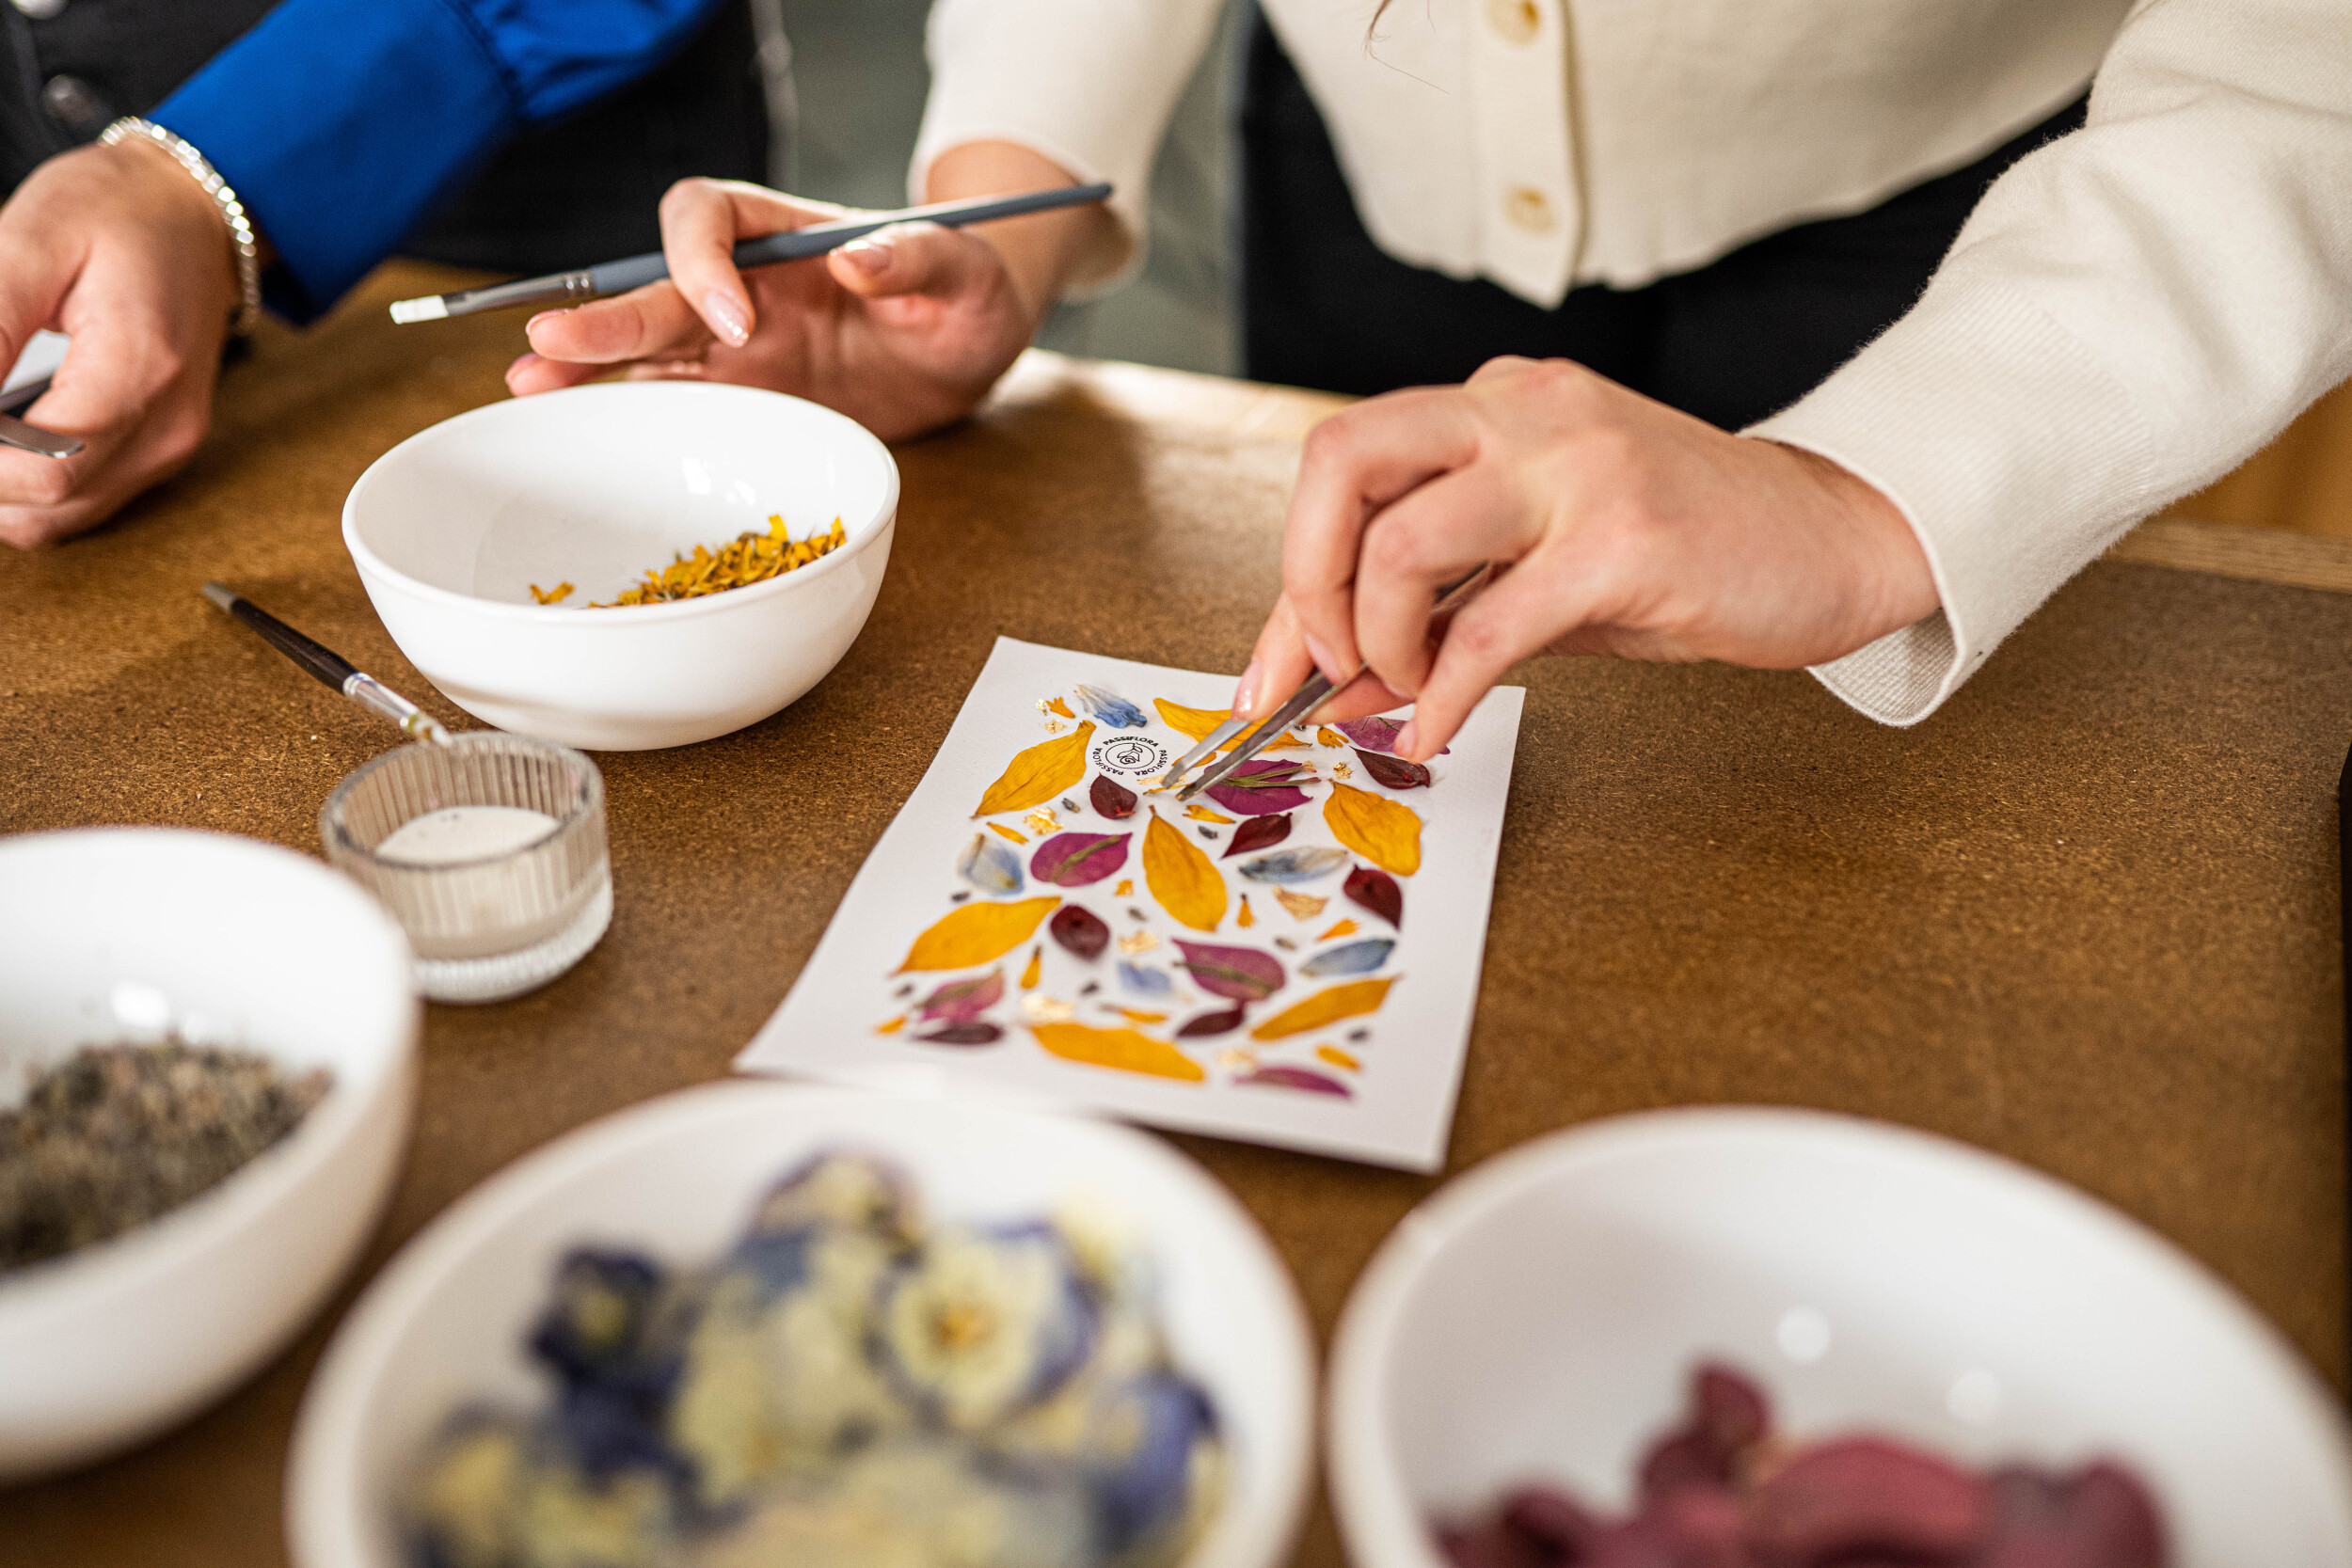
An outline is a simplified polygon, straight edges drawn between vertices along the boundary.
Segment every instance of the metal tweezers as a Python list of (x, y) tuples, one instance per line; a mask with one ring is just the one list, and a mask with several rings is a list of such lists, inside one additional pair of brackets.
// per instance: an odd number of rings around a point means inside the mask
[[(1249, 721), (1240, 718), (1228, 719), (1173, 766), (1153, 786), (1155, 791), (1174, 789), (1177, 800), (1188, 800), (1202, 790), (1217, 784), (1279, 738), (1292, 726), (1308, 721), (1328, 699), (1361, 676), (1366, 667), (1361, 664), (1344, 680), (1335, 683), (1318, 670), (1270, 716), (1256, 725), (1235, 748), (1191, 780), (1179, 785), (1177, 782), (1248, 726)], [(1444, 587), (1432, 610), (1433, 618), (1457, 610), (1486, 584), (1494, 570), (1490, 562)]]
[(30, 405), (48, 390), (52, 378), (44, 376), (0, 394), (0, 445), (55, 458), (72, 457), (84, 450), (83, 440), (42, 429), (15, 417), (19, 411)]

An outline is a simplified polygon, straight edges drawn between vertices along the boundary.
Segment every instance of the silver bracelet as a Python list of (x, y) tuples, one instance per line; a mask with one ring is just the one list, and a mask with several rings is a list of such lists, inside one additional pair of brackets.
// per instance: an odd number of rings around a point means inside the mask
[(231, 187), (196, 147), (168, 130), (144, 119), (127, 116), (107, 126), (99, 138), (101, 145), (112, 146), (134, 135), (148, 139), (172, 156), (216, 204), (229, 230), (236, 258), (241, 304), (229, 327), (232, 335), (248, 335), (260, 320), (262, 309), (258, 249), (255, 230), (243, 204)]

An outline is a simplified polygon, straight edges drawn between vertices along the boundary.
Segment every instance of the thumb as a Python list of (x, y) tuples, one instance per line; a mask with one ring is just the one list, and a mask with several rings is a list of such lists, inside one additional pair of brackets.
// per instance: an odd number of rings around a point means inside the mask
[(835, 249), (828, 258), (830, 275), (846, 290), (868, 299), (918, 294), (945, 298), (989, 287), (1002, 265), (992, 246), (974, 236), (927, 221), (895, 225)]

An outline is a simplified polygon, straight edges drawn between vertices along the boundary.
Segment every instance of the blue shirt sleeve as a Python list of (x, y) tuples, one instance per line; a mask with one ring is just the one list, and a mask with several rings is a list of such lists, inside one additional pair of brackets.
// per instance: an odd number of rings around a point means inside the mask
[(721, 0), (286, 0), (173, 92), (149, 118), (195, 144), (233, 186), (280, 259), (269, 283), (272, 307), (299, 321), (320, 313), (390, 251), (428, 210), (516, 130), (566, 114), (650, 70), (683, 44)]

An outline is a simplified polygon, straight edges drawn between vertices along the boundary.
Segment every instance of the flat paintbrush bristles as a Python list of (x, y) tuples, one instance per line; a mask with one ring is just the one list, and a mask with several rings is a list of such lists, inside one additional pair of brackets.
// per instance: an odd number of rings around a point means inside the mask
[(393, 302), (389, 308), (391, 321), (403, 325), (446, 318), (449, 313), (444, 296), (436, 295)]

